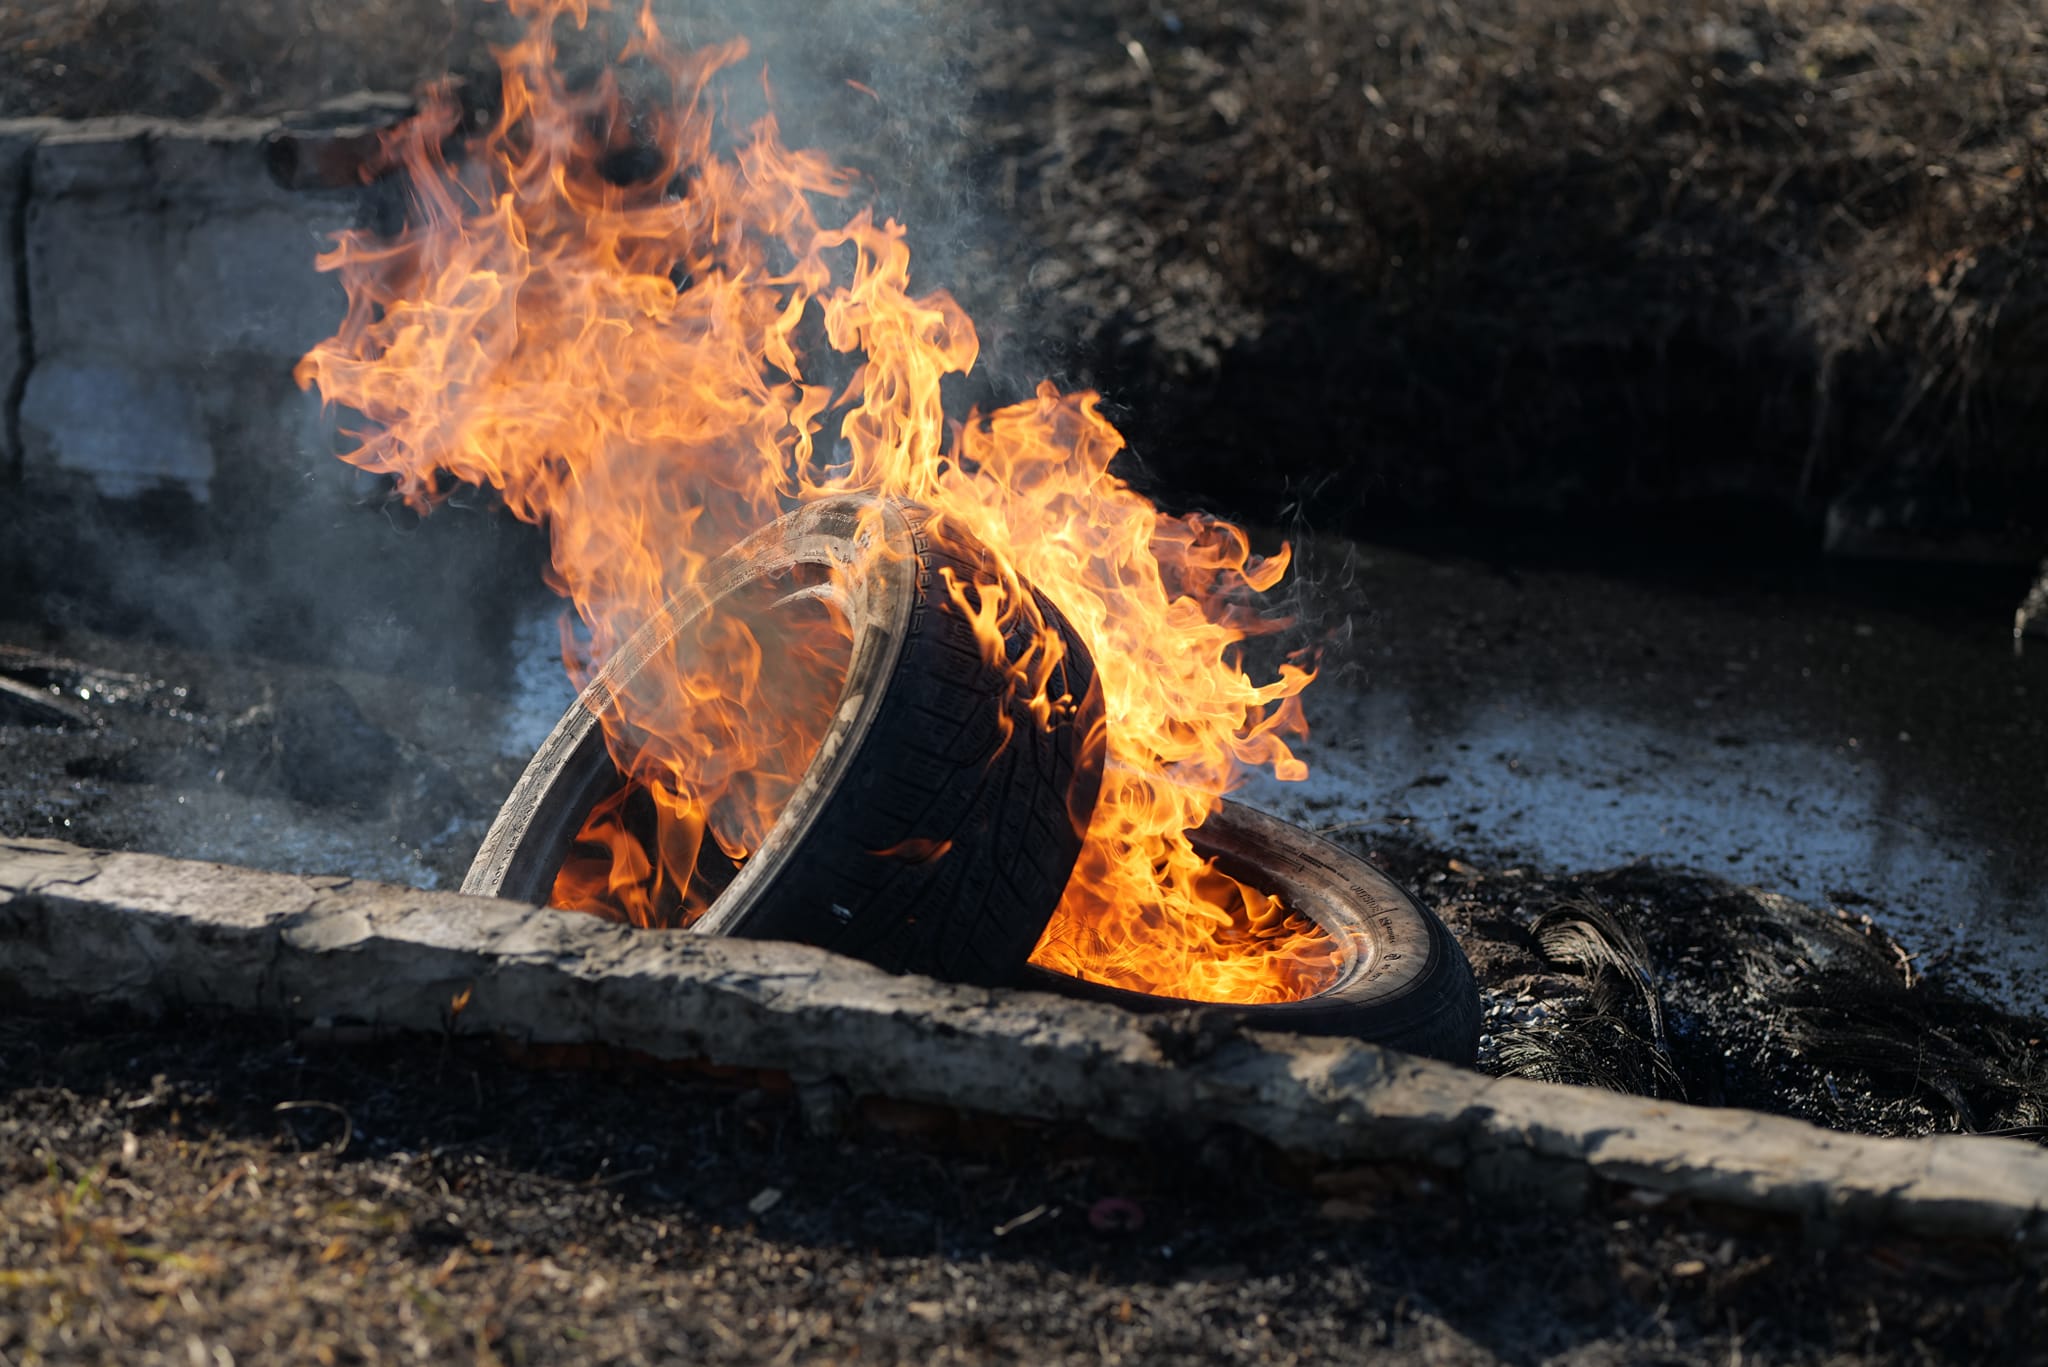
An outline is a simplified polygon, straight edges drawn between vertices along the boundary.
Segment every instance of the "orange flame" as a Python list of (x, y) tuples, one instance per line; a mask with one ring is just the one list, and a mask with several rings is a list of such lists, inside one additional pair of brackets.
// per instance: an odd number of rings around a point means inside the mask
[[(975, 327), (947, 292), (912, 294), (904, 228), (861, 209), (827, 227), (819, 208), (850, 196), (854, 178), (817, 153), (785, 148), (771, 115), (727, 151), (710, 94), (713, 78), (745, 55), (741, 44), (686, 51), (668, 44), (645, 8), (619, 61), (664, 77), (670, 98), (626, 107), (615, 72), (575, 88), (557, 70), (556, 21), (586, 25), (591, 0), (508, 0), (528, 29), (504, 54), (502, 107), (484, 130), (464, 136), (452, 88), (432, 89), (421, 114), (388, 135), (386, 152), (412, 189), (410, 222), (393, 238), (350, 232), (319, 263), (341, 274), (350, 307), (336, 334), (301, 361), (299, 380), (369, 420), (346, 460), (394, 477), (405, 499), (425, 510), (450, 482), (488, 484), (551, 535), (552, 585), (569, 598), (590, 640), (564, 657), (579, 680), (720, 551), (801, 499), (866, 490), (916, 499), (994, 550), (997, 582), (949, 587), (1042, 719), (1059, 641), (1039, 623), (1039, 648), (1011, 663), (1002, 652), (1010, 614), (1033, 611), (1019, 575), (1059, 604), (1095, 657), (1109, 724), (1109, 774), (1074, 877), (1034, 962), (1118, 986), (1201, 1000), (1287, 1000), (1313, 990), (1328, 972), (1326, 939), (1263, 895), (1214, 870), (1188, 839), (1248, 766), (1303, 776), (1286, 738), (1304, 733), (1298, 697), (1313, 675), (1291, 664), (1255, 683), (1237, 662), (1242, 641), (1275, 625), (1251, 601), (1283, 578), (1289, 553), (1260, 558), (1231, 524), (1161, 513), (1109, 469), (1123, 442), (1090, 393), (1063, 394), (1047, 383), (1027, 401), (949, 424), (940, 383), (977, 360)], [(687, 924), (771, 822), (814, 747), (843, 668), (843, 624), (755, 613), (717, 614), (702, 629), (716, 634), (607, 740), (633, 784), (593, 813), (556, 886), (556, 904), (618, 913), (640, 924)], [(630, 178), (606, 174), (628, 149), (642, 154)]]

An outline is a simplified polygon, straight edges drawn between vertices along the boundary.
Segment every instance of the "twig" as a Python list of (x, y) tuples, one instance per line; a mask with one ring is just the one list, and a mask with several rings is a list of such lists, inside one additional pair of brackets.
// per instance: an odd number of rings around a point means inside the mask
[(1047, 1214), (1048, 1206), (1042, 1203), (995, 1227), (992, 1232), (997, 1237), (1003, 1237)]
[(224, 1195), (231, 1190), (235, 1183), (246, 1178), (254, 1178), (257, 1172), (257, 1166), (253, 1160), (246, 1160), (239, 1164), (204, 1194), (194, 1208), (196, 1213), (204, 1213)]

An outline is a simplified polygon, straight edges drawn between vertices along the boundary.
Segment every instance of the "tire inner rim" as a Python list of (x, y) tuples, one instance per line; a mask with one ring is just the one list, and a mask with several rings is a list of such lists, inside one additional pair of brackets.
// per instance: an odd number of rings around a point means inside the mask
[(713, 910), (785, 810), (850, 702), (845, 690), (857, 632), (847, 603), (864, 618), (862, 596), (841, 591), (832, 567), (800, 560), (778, 575), (745, 583), (680, 625), (662, 651), (647, 658), (619, 698), (623, 709), (647, 704), (647, 664), (713, 647), (707, 637), (732, 637), (760, 652), (754, 695), (738, 707), (697, 707), (721, 734), (705, 737), (708, 743), (740, 747), (755, 758), (731, 786), (702, 811), (662, 781), (658, 747), (651, 754), (643, 735), (627, 766), (618, 766), (618, 786), (595, 802), (555, 875), (548, 905), (653, 928), (697, 927)]

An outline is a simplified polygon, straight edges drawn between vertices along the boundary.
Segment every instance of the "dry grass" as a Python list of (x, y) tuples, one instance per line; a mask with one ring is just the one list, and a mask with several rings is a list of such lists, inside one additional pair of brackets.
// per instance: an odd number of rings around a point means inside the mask
[(187, 0), (13, 0), (0, 6), (0, 111), (9, 116), (87, 117), (117, 112), (199, 117), (296, 109), (361, 89), (408, 90), (473, 50), (473, 0), (350, 0), (340, 5), (302, 0), (234, 0), (220, 4)]
[(1786, 503), (1823, 498), (1873, 471), (1907, 469), (1989, 490), (2041, 479), (2044, 259), (2032, 236), (2044, 205), (2048, 40), (2032, 6), (1798, 1), (1605, 6), (1550, 0), (1355, 7), (1308, 1), (1266, 8), (1193, 0), (1172, 10), (1132, 3), (1096, 19), (1071, 6), (1046, 59), (1002, 86), (994, 179), (1032, 233), (1049, 310), (1086, 338), (1164, 461), (1191, 461), (1255, 500), (1258, 491), (1229, 470), (1261, 447), (1302, 485), (1337, 474), (1324, 504), (1451, 499), (1554, 504), (1733, 491)]
[[(1267, 1153), (1187, 1136), (1127, 1149), (903, 1108), (871, 1110), (836, 1138), (807, 1132), (787, 1092), (724, 1088), (651, 1073), (527, 1072), (467, 1046), (318, 1047), (215, 1021), (161, 1028), (0, 1017), (0, 1357), (11, 1363), (438, 1362), (972, 1362), (1087, 1363), (1500, 1362), (2013, 1360), (2046, 1332), (2044, 1267), (2025, 1251), (1892, 1239), (1824, 1246), (1780, 1225), (1595, 1192), (1592, 1218), (1543, 1211), (1391, 1166), (1304, 1178)], [(1144, 1228), (1125, 1234), (1092, 1227), (1089, 1206), (1108, 1197), (1140, 1205)]]

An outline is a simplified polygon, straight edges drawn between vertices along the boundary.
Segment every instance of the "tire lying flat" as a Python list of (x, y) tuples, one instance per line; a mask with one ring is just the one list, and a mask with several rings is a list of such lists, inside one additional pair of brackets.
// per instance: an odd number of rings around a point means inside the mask
[[(765, 838), (693, 928), (706, 933), (798, 940), (861, 958), (887, 969), (990, 985), (1013, 981), (1059, 902), (1099, 792), (1103, 752), (1102, 701), (1089, 654), (1052, 603), (1032, 590), (1043, 621), (1061, 632), (1067, 651), (1046, 692), (1074, 700), (1044, 726), (985, 655), (944, 581), (984, 582), (987, 551), (908, 504), (849, 495), (808, 504), (734, 547), (617, 652), (554, 728), (508, 797), (470, 868), (463, 891), (542, 903), (592, 806), (622, 785), (599, 723), (653, 658), (708, 609), (747, 587), (833, 567), (865, 567), (836, 599), (854, 636), (839, 706), (812, 762)], [(1032, 630), (1022, 623), (1005, 638), (1013, 662), (1029, 645)]]
[(1420, 1055), (1468, 1065), (1476, 1055), (1482, 1010), (1469, 962), (1443, 922), (1383, 872), (1332, 843), (1264, 813), (1226, 800), (1202, 827), (1191, 833), (1196, 849), (1251, 886), (1279, 896), (1286, 907), (1310, 919), (1339, 943), (1338, 977), (1322, 991), (1298, 1001), (1251, 1005), (1201, 1003), (1121, 989), (1027, 964), (1015, 983), (1021, 987), (1152, 1012), (1202, 1007), (1227, 1012), (1250, 1028), (1354, 1037)]

